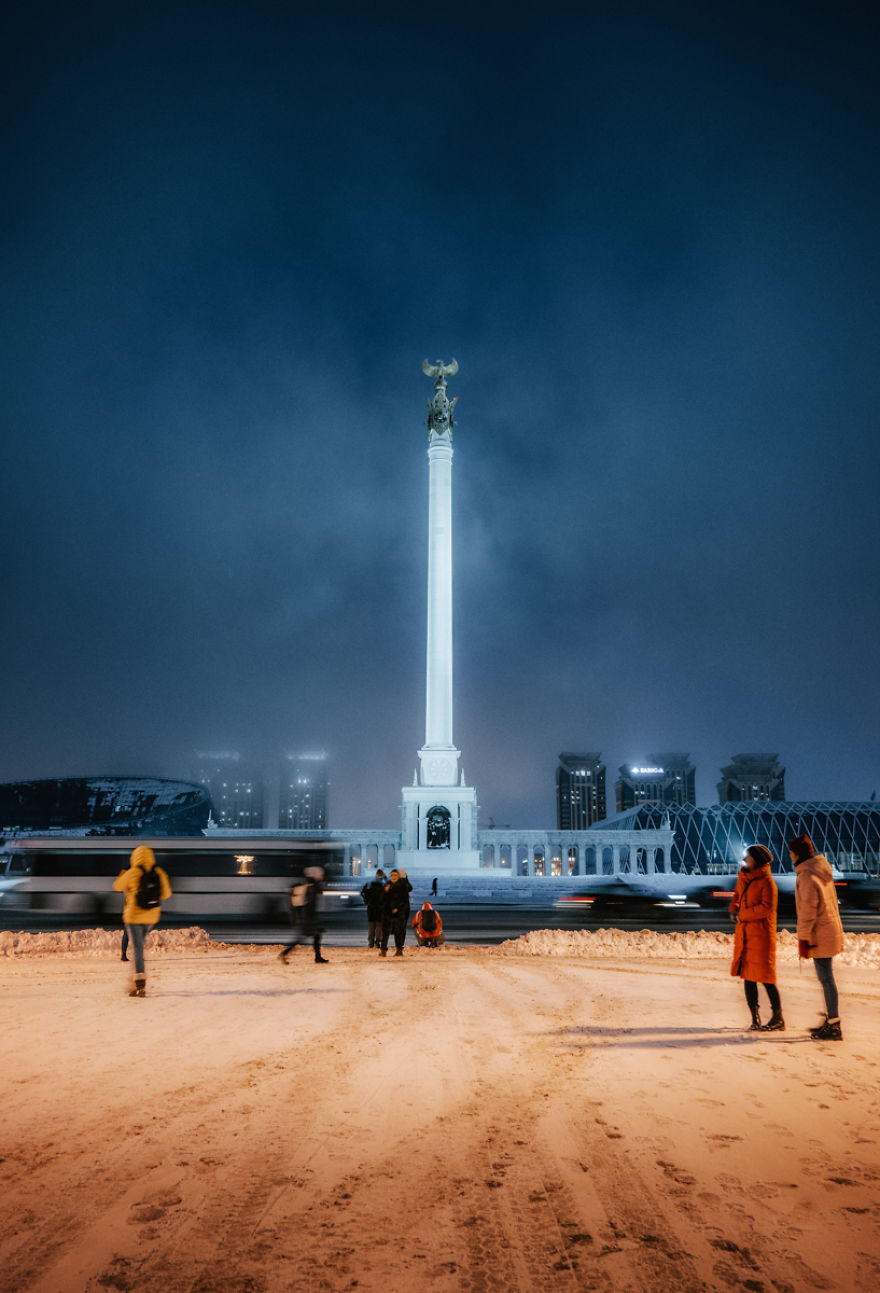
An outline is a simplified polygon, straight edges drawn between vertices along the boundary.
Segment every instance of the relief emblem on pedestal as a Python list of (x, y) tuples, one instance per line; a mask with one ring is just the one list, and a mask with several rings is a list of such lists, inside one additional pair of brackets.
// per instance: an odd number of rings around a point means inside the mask
[(450, 785), (454, 783), (456, 771), (456, 760), (448, 756), (440, 755), (433, 755), (422, 758), (422, 783), (428, 785)]

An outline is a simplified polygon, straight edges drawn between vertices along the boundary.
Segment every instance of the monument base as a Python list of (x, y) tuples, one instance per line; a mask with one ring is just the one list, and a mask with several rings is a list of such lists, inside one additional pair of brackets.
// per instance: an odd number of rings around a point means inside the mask
[(475, 850), (454, 850), (442, 848), (424, 850), (400, 851), (395, 854), (395, 866), (406, 870), (408, 875), (423, 878), (483, 875), (492, 874), (480, 866), (480, 853)]

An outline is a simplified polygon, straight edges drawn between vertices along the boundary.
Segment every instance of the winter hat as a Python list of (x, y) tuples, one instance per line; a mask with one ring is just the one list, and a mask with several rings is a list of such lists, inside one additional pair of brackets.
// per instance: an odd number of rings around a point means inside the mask
[(151, 869), (155, 864), (155, 856), (152, 849), (147, 846), (138, 846), (133, 851), (130, 858), (130, 865), (133, 867), (139, 867), (146, 870)]
[(432, 910), (432, 904), (428, 901), (423, 902), (423, 910)]
[(808, 834), (804, 833), (796, 837), (789, 841), (788, 848), (795, 856), (796, 862), (802, 862), (817, 855), (813, 843)]
[(773, 859), (771, 851), (763, 845), (752, 845), (746, 849), (746, 855), (752, 857), (759, 866), (772, 864)]
[(385, 879), (385, 872), (381, 868), (376, 870), (376, 879)]

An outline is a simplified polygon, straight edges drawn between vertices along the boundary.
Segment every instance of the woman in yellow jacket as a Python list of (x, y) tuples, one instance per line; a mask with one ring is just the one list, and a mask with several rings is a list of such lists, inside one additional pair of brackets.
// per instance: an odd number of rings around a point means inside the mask
[(129, 868), (118, 875), (112, 888), (125, 894), (123, 920), (134, 954), (134, 983), (129, 992), (130, 996), (145, 997), (145, 983), (144, 942), (146, 935), (159, 921), (161, 914), (161, 903), (171, 897), (172, 891), (167, 874), (157, 863), (152, 849), (143, 845), (135, 848), (131, 854)]

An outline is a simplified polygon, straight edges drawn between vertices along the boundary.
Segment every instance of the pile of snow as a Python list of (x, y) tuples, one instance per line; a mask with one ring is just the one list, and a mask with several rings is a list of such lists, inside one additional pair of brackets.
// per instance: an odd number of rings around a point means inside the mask
[[(633, 931), (600, 928), (594, 931), (538, 930), (514, 940), (507, 940), (492, 950), (493, 954), (507, 956), (608, 958), (625, 959), (631, 958), (677, 960), (731, 959), (733, 946), (732, 933), (699, 931), (656, 932), (647, 930)], [(847, 934), (845, 949), (837, 959), (841, 964), (880, 969), (880, 934)], [(796, 962), (798, 958), (797, 937), (792, 931), (782, 930), (778, 934), (777, 958), (781, 962)]]
[[(120, 954), (122, 931), (117, 929), (62, 930), (36, 933), (0, 931), (0, 957), (30, 956), (52, 954), (70, 954), (95, 958), (112, 955), (118, 958)], [(150, 930), (145, 947), (150, 956), (156, 953), (206, 952), (216, 950), (222, 946), (211, 941), (206, 931), (197, 926), (182, 929), (164, 928)]]

